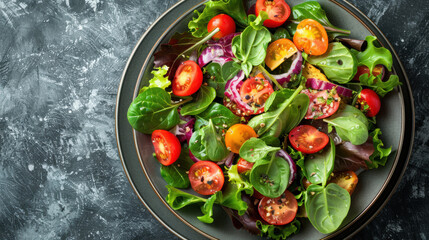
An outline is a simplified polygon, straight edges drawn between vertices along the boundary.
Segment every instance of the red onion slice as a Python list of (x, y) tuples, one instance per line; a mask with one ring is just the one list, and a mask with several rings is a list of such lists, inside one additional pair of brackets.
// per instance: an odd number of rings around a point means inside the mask
[(353, 92), (352, 90), (330, 82), (320, 80), (313, 78), (308, 78), (306, 82), (306, 86), (307, 88), (311, 88), (317, 90), (330, 90), (334, 88), (336, 88), (337, 93), (345, 97), (351, 97), (353, 96)]
[(253, 109), (248, 105), (242, 101), (239, 91), (242, 84), (243, 84), (242, 80), (243, 80), (245, 76), (243, 71), (241, 69), (238, 74), (233, 78), (226, 83), (225, 90), (225, 96), (229, 98), (230, 100), (235, 102), (239, 108), (243, 111), (249, 111), (253, 112)]
[(225, 52), (222, 47), (217, 45), (212, 45), (214, 46), (210, 46), (204, 49), (198, 59), (198, 63), (201, 68), (215, 59), (225, 54)]
[(280, 157), (285, 159), (288, 163), (290, 167), (290, 174), (288, 186), (289, 187), (295, 179), (297, 174), (297, 170), (296, 165), (294, 161), (290, 155), (288, 154), (283, 150), (279, 150), (276, 154), (277, 157)]
[(287, 83), (291, 80), (292, 76), (293, 76), (300, 73), (302, 68), (302, 61), (303, 63), (302, 53), (299, 51), (297, 51), (297, 53), (293, 55), (292, 60), (293, 60), (290, 68), (289, 68), (288, 72), (282, 74), (276, 75), (272, 75), (277, 81), (279, 84), (284, 86)]

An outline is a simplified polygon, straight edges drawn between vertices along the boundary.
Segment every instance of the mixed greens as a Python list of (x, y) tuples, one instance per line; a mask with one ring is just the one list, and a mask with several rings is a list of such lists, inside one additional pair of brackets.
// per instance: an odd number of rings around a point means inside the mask
[(209, 0), (202, 12), (195, 10), (195, 16), (188, 24), (189, 32), (177, 33), (154, 54), (153, 77), (130, 105), (127, 116), (132, 127), (139, 132), (151, 135), (156, 157), (161, 164), (160, 173), (166, 182), (169, 193), (165, 200), (175, 211), (190, 205), (199, 205), (203, 216), (195, 216), (207, 225), (217, 220), (213, 218), (213, 204), (218, 204), (230, 215), (235, 226), (240, 226), (252, 233), (276, 239), (284, 239), (300, 230), (302, 219), (307, 218), (316, 229), (326, 235), (339, 229), (347, 215), (351, 204), (351, 196), (359, 180), (355, 172), (384, 166), (391, 151), (380, 139), (381, 131), (376, 125), (376, 117), (381, 107), (380, 99), (400, 84), (398, 77), (392, 73), (392, 56), (389, 50), (380, 46), (373, 35), (363, 40), (344, 39), (351, 31), (333, 26), (318, 1), (308, 1), (290, 8), (284, 0), (259, 0), (247, 10), (242, 0)]

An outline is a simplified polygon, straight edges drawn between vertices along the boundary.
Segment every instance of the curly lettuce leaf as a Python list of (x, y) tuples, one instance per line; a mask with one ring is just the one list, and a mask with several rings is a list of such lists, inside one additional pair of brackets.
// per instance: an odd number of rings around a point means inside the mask
[(190, 194), (175, 188), (173, 186), (167, 185), (166, 187), (169, 193), (168, 194), (166, 198), (167, 203), (175, 210), (178, 210), (184, 207), (193, 204), (200, 203), (204, 203), (208, 200), (207, 199), (196, 196), (192, 194)]
[(258, 220), (256, 223), (256, 225), (261, 232), (261, 236), (266, 236), (270, 238), (271, 239), (285, 239), (290, 235), (298, 233), (301, 227), (301, 222), (296, 219), (295, 220), (288, 224), (283, 226), (278, 226), (265, 224)]
[(367, 47), (363, 52), (359, 52), (355, 50), (351, 51), (357, 54), (356, 55), (358, 62), (358, 66), (363, 65), (367, 66), (370, 70), (370, 72), (372, 72), (375, 66), (379, 64), (380, 64), (384, 65), (390, 72), (392, 69), (392, 65), (393, 63), (392, 56), (391, 52), (387, 49), (383, 47), (376, 47), (373, 42), (377, 40), (378, 39), (374, 36), (368, 36), (364, 39), (367, 43)]
[(150, 80), (149, 81), (149, 86), (146, 86), (142, 88), (139, 92), (140, 93), (144, 91), (149, 88), (157, 87), (163, 89), (164, 89), (171, 85), (171, 82), (166, 75), (168, 71), (169, 67), (165, 65), (161, 66), (163, 67), (155, 67), (153, 71), (151, 71), (151, 75), (152, 74), (155, 76)]
[(202, 216), (198, 216), (197, 218), (202, 222), (207, 223), (211, 223), (215, 220), (212, 218), (213, 212), (213, 206), (217, 198), (221, 193), (220, 191), (215, 194), (214, 194), (208, 198), (204, 205), (201, 208), (202, 213), (205, 214)]
[(384, 145), (382, 141), (378, 136), (382, 134), (380, 129), (378, 128), (371, 132), (370, 135), (373, 139), (373, 144), (375, 149), (373, 153), (370, 157), (370, 161), (365, 161), (369, 169), (378, 168), (380, 165), (383, 166), (386, 164), (387, 159), (391, 152), (392, 147), (386, 148), (382, 148), (385, 146)]
[(226, 14), (233, 18), (238, 25), (242, 27), (247, 26), (247, 15), (242, 0), (211, 0), (206, 3), (204, 10), (200, 13), (197, 9), (194, 12), (196, 16), (188, 23), (188, 27), (193, 36), (197, 37), (201, 37), (207, 33), (207, 26), (210, 20), (215, 16), (222, 13)]
[(359, 78), (360, 83), (359, 84), (359, 85), (366, 86), (370, 88), (376, 92), (379, 96), (383, 97), (397, 86), (403, 84), (399, 81), (399, 77), (396, 75), (390, 75), (389, 79), (386, 81), (382, 81), (380, 75), (376, 76), (367, 74), (362, 74)]

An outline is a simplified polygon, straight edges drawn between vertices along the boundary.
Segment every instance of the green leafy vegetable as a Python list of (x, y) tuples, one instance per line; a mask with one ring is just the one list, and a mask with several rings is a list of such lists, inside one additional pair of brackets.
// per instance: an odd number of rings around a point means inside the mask
[(250, 138), (250, 139), (245, 142), (244, 142), (239, 151), (240, 155), (240, 157), (250, 162), (255, 162), (267, 156), (267, 154), (271, 152), (280, 150), (280, 147), (275, 147), (267, 146), (265, 142), (263, 140), (256, 138)]
[(215, 127), (211, 118), (208, 125), (194, 132), (189, 142), (191, 151), (198, 159), (205, 160), (219, 161), (225, 158), (229, 153), (226, 147), (222, 137), (218, 132)]
[(190, 98), (176, 104), (171, 104), (171, 96), (164, 90), (155, 86), (154, 88), (150, 88), (138, 95), (131, 104), (126, 115), (131, 126), (138, 131), (147, 134), (151, 134), (154, 130), (161, 129), (168, 130), (178, 124), (180, 120), (177, 108), (191, 99)]
[(382, 81), (380, 75), (376, 76), (366, 74), (362, 74), (359, 78), (360, 83), (359, 84), (359, 85), (366, 86), (370, 88), (376, 92), (376, 93), (382, 97), (383, 97), (397, 86), (403, 84), (399, 81), (399, 77), (396, 75), (390, 75), (389, 79), (386, 81)]
[(355, 118), (362, 122), (365, 126), (369, 127), (369, 123), (367, 117), (358, 109), (357, 108), (350, 105), (345, 104), (345, 105), (339, 107), (341, 108), (337, 110), (337, 111), (332, 117), (332, 118), (343, 117), (348, 117)]
[(214, 102), (206, 109), (206, 110), (196, 116), (196, 121), (194, 127), (195, 130), (200, 129), (200, 128), (209, 124), (209, 120), (211, 119), (214, 125), (220, 128), (228, 128), (231, 126), (240, 122), (240, 117), (237, 116), (231, 112), (228, 108), (221, 104)]
[(281, 147), (281, 143), (279, 139), (279, 138), (271, 136), (266, 136), (259, 138), (264, 141), (267, 145), (275, 147)]
[(338, 229), (348, 213), (350, 206), (351, 199), (350, 198), (350, 194), (344, 189), (334, 183), (329, 183), (326, 188), (319, 185), (312, 184), (307, 188), (306, 195), (305, 208), (307, 212), (308, 218), (315, 228), (322, 233), (327, 234), (333, 232)]
[(169, 193), (166, 198), (167, 203), (175, 210), (178, 210), (186, 206), (197, 203), (204, 203), (208, 200), (185, 192), (184, 192), (169, 185), (166, 186), (166, 187)]
[(290, 223), (286, 225), (280, 226), (265, 224), (258, 220), (256, 223), (257, 228), (261, 231), (261, 235), (269, 237), (271, 239), (287, 239), (287, 237), (293, 234), (295, 234), (299, 232), (301, 226), (301, 222), (299, 220), (295, 219)]
[(207, 26), (210, 20), (215, 16), (219, 14), (224, 13), (232, 17), (238, 25), (243, 27), (247, 25), (247, 16), (242, 0), (211, 0), (206, 3), (203, 11), (201, 14), (197, 9), (194, 12), (196, 16), (188, 24), (189, 29), (193, 36), (197, 37), (201, 37), (207, 33)]
[(332, 24), (331, 24), (326, 15), (325, 11), (322, 9), (320, 4), (316, 1), (308, 1), (297, 5), (292, 8), (292, 14), (294, 19), (301, 21), (305, 19), (312, 19), (317, 21), (326, 28), (328, 34), (332, 37), (340, 36), (345, 35), (349, 35), (350, 31), (336, 27)]
[(336, 131), (340, 138), (344, 141), (350, 141), (354, 145), (360, 145), (366, 142), (368, 138), (368, 129), (366, 125), (361, 121), (357, 118), (351, 117), (338, 117), (334, 118), (323, 119), (324, 121), (335, 127)]
[(346, 83), (350, 81), (355, 75), (357, 71), (357, 62), (355, 58), (352, 54), (349, 49), (339, 42), (333, 42), (328, 45), (328, 49), (326, 53), (322, 55), (318, 56), (310, 56), (304, 53), (303, 55), (306, 60), (311, 64), (317, 66), (321, 68), (328, 79), (341, 83)]
[(215, 220), (212, 218), (213, 212), (213, 206), (219, 194), (214, 194), (210, 196), (205, 203), (201, 208), (201, 212), (205, 215), (201, 216), (196, 217), (202, 222), (207, 223), (211, 223)]
[(274, 41), (285, 38), (288, 39), (292, 40), (292, 36), (290, 34), (285, 28), (279, 27), (275, 32), (272, 38), (272, 41)]
[(139, 93), (141, 93), (149, 88), (157, 87), (160, 88), (164, 89), (171, 85), (171, 81), (169, 81), (168, 76), (165, 75), (167, 74), (169, 67), (165, 65), (164, 66), (156, 68), (155, 67), (153, 71), (150, 72), (155, 76), (150, 80), (149, 81), (149, 86), (144, 86), (144, 87), (140, 89)]
[(306, 158), (304, 162), (305, 170), (304, 174), (311, 183), (316, 184), (322, 184), (322, 186), (325, 186), (334, 168), (335, 156), (335, 142), (331, 139), (329, 145), (324, 148), (322, 152), (310, 155)]
[(209, 64), (205, 67), (205, 69), (210, 76), (207, 80), (208, 85), (212, 87), (216, 90), (216, 96), (222, 98), (226, 95), (224, 95), (225, 90), (225, 86), (228, 80), (232, 79), (235, 75), (236, 76), (240, 69), (241, 69), (239, 64), (233, 61), (231, 61), (226, 63), (222, 66), (218, 63), (213, 62)]
[(367, 66), (370, 70), (370, 72), (372, 72), (375, 66), (379, 64), (381, 64), (385, 66), (390, 72), (393, 64), (392, 56), (391, 52), (387, 49), (383, 47), (376, 47), (373, 42), (377, 40), (378, 39), (374, 36), (367, 36), (365, 39), (367, 43), (367, 47), (363, 52), (359, 52), (355, 50), (354, 49), (354, 53), (356, 53), (356, 55), (358, 62), (358, 66), (363, 65)]
[(200, 113), (207, 109), (216, 97), (216, 92), (214, 88), (207, 86), (202, 85), (198, 92), (195, 101), (188, 103), (181, 108), (181, 112), (180, 112), (183, 116), (190, 115), (195, 115)]
[(372, 133), (371, 131), (370, 135), (373, 139), (373, 144), (375, 149), (373, 154), (370, 157), (370, 161), (366, 161), (366, 165), (367, 165), (369, 169), (377, 168), (381, 165), (382, 166), (384, 166), (387, 160), (387, 159), (391, 152), (391, 147), (387, 148), (383, 148), (384, 144), (383, 143), (379, 137), (380, 134), (381, 136), (381, 131), (378, 127)]
[(188, 170), (179, 167), (175, 164), (171, 164), (173, 165), (166, 166), (162, 165), (160, 171), (161, 171), (161, 175), (166, 182), (170, 185), (177, 188), (188, 188), (190, 185), (190, 183), (188, 175), (186, 172)]
[(272, 198), (279, 197), (286, 189), (289, 181), (290, 171), (290, 167), (288, 163), (284, 159), (280, 157), (276, 157), (274, 153), (271, 154), (271, 159), (261, 159), (256, 162), (253, 167), (250, 173), (250, 182), (258, 192), (265, 196)]

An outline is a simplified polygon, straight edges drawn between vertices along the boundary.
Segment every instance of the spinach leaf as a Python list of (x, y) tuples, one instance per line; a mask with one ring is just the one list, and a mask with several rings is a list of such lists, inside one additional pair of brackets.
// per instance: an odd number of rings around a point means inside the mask
[(240, 117), (237, 116), (231, 112), (228, 108), (221, 104), (214, 102), (206, 109), (206, 110), (196, 116), (196, 121), (194, 127), (197, 130), (204, 126), (208, 125), (209, 124), (209, 120), (211, 119), (214, 125), (220, 128), (228, 128), (231, 126), (240, 122)]
[(204, 203), (208, 200), (185, 192), (184, 192), (169, 185), (166, 186), (166, 187), (169, 193), (168, 194), (166, 198), (167, 203), (175, 210), (177, 210), (189, 205), (197, 203)]
[(357, 71), (357, 62), (356, 58), (352, 54), (349, 49), (339, 42), (333, 42), (328, 45), (328, 49), (326, 53), (322, 55), (318, 56), (314, 56), (303, 53), (304, 58), (311, 64), (317, 66), (321, 68), (328, 79), (335, 81), (339, 83), (346, 83), (350, 81), (355, 75)]
[(226, 157), (230, 153), (227, 149), (223, 140), (222, 136), (217, 132), (212, 120), (210, 119), (208, 125), (194, 132), (189, 142), (191, 151), (198, 159), (205, 160), (220, 161)]
[(161, 129), (168, 130), (178, 124), (180, 120), (177, 108), (191, 99), (191, 98), (176, 104), (171, 104), (171, 96), (164, 90), (155, 86), (154, 88), (150, 88), (138, 95), (131, 104), (126, 115), (131, 126), (138, 131), (147, 134), (151, 134), (154, 130)]
[(334, 183), (329, 183), (326, 188), (319, 185), (311, 185), (307, 188), (306, 195), (305, 207), (309, 220), (316, 229), (322, 233), (327, 234), (333, 232), (338, 229), (347, 215), (350, 208), (350, 201), (351, 203), (350, 194), (346, 190)]
[(322, 9), (320, 4), (316, 1), (309, 1), (302, 3), (295, 6), (292, 9), (293, 18), (297, 20), (301, 21), (305, 19), (312, 19), (317, 21), (321, 24), (328, 28), (326, 29), (328, 34), (332, 37), (340, 36), (345, 35), (349, 35), (350, 31), (336, 27), (332, 24), (331, 24), (326, 15), (325, 11)]
[(257, 228), (260, 230), (262, 235), (267, 237), (271, 239), (286, 239), (293, 234), (294, 234), (298, 233), (301, 227), (301, 223), (299, 220), (295, 219), (293, 221), (286, 225), (279, 226), (268, 224), (264, 224), (259, 219), (256, 223)]
[(215, 220), (212, 218), (213, 212), (213, 206), (219, 194), (214, 194), (210, 196), (205, 203), (201, 208), (201, 212), (205, 215), (201, 216), (196, 217), (202, 222), (207, 223), (211, 223)]
[(211, 0), (206, 3), (204, 9), (201, 14), (197, 9), (194, 12), (196, 16), (188, 23), (188, 27), (193, 36), (200, 37), (207, 34), (207, 26), (210, 20), (215, 16), (221, 13), (224, 13), (232, 17), (239, 26), (244, 27), (247, 25), (247, 16), (242, 0)]
[(355, 53), (358, 61), (358, 65), (364, 65), (368, 67), (371, 71), (369, 72), (372, 72), (375, 66), (379, 64), (381, 64), (385, 66), (390, 72), (393, 64), (392, 56), (391, 52), (387, 49), (383, 47), (376, 47), (373, 42), (377, 40), (378, 39), (374, 36), (368, 36), (364, 39), (367, 43), (367, 48), (362, 52), (358, 52), (357, 50), (353, 50), (353, 53)]
[(281, 143), (279, 139), (279, 138), (271, 136), (265, 136), (260, 138), (262, 140), (268, 145), (275, 147), (281, 147)]
[(271, 152), (280, 150), (280, 147), (275, 147), (267, 146), (265, 142), (263, 140), (256, 138), (250, 138), (250, 139), (245, 142), (244, 142), (239, 151), (240, 155), (240, 157), (250, 162), (255, 162), (267, 156), (267, 154)]
[(256, 162), (253, 167), (250, 173), (250, 182), (258, 192), (265, 196), (272, 198), (279, 197), (286, 189), (289, 181), (290, 171), (290, 166), (283, 158), (274, 156), (276, 155), (272, 152), (270, 160), (265, 159), (261, 159)]
[(277, 29), (272, 37), (272, 41), (274, 41), (285, 38), (288, 39), (292, 40), (292, 37), (288, 31), (284, 28), (281, 27)]
[(321, 153), (318, 153), (310, 155), (304, 160), (304, 164), (305, 170), (304, 174), (309, 181), (313, 184), (322, 184), (322, 186), (325, 186), (334, 168), (335, 156), (335, 143), (331, 138), (329, 146), (326, 146)]
[(211, 62), (213, 63), (208, 64), (205, 68), (206, 71), (210, 76), (207, 80), (208, 85), (212, 87), (216, 90), (216, 96), (222, 98), (226, 95), (224, 95), (225, 90), (225, 86), (228, 80), (232, 79), (235, 75), (236, 76), (240, 69), (241, 69), (239, 64), (233, 61), (230, 61), (221, 66), (219, 63)]
[(273, 111), (279, 108), (286, 100), (292, 96), (295, 91), (293, 89), (283, 88), (283, 89), (273, 92), (269, 97), (265, 103), (264, 108), (264, 112)]
[[(286, 94), (284, 96), (281, 94), (276, 94), (273, 96), (274, 100), (270, 100), (271, 96), (267, 101), (269, 100), (269, 111), (262, 114), (256, 116), (249, 121), (248, 124), (250, 126), (256, 131), (258, 135), (262, 137), (269, 136), (278, 137), (282, 134), (289, 131), (294, 127), (289, 121), (293, 119), (292, 123), (297, 123), (302, 120), (301, 116), (306, 116), (302, 113), (307, 111), (309, 100), (308, 96), (304, 94), (299, 94), (303, 87), (299, 86), (293, 93), (292, 95), (288, 94), (288, 90), (284, 90)], [(300, 111), (291, 111), (291, 109), (300, 109)], [(298, 122), (295, 120), (301, 118)], [(291, 107), (292, 104), (296, 107)]]
[(324, 119), (324, 121), (335, 127), (337, 133), (340, 138), (344, 141), (350, 141), (354, 145), (360, 145), (366, 142), (368, 138), (368, 127), (361, 121), (359, 119), (352, 116), (346, 117), (340, 117)]
[(175, 164), (171, 164), (173, 165), (166, 166), (162, 165), (160, 171), (161, 171), (161, 175), (166, 182), (170, 185), (177, 188), (188, 188), (190, 184), (189, 178), (187, 173), (185, 172), (188, 170), (179, 167)]
[(365, 126), (369, 127), (369, 123), (367, 118), (360, 110), (355, 107), (345, 104), (347, 105), (340, 106), (340, 109), (330, 118), (345, 117), (350, 117), (355, 118), (361, 121)]
[(155, 76), (153, 78), (149, 80), (149, 86), (144, 86), (144, 87), (140, 89), (139, 93), (141, 93), (149, 88), (158, 87), (164, 89), (171, 85), (171, 81), (169, 81), (168, 76), (164, 76), (167, 74), (169, 67), (165, 65), (164, 66), (156, 68), (156, 66), (153, 71), (150, 72)]
[(188, 103), (181, 108), (181, 112), (180, 112), (183, 116), (190, 115), (195, 115), (200, 113), (207, 109), (216, 97), (216, 92), (214, 88), (207, 86), (202, 85), (198, 92), (195, 101), (193, 102)]
[(231, 47), (234, 54), (239, 61), (241, 61), (241, 68), (248, 77), (253, 67), (259, 65), (264, 62), (266, 54), (266, 50), (271, 39), (271, 34), (267, 28), (263, 27), (256, 29), (252, 26), (248, 26), (241, 34), (237, 36), (233, 39)]
[(373, 144), (375, 149), (373, 153), (370, 157), (370, 161), (366, 161), (366, 164), (369, 169), (377, 168), (381, 165), (382, 166), (384, 166), (386, 162), (388, 157), (390, 154), (392, 149), (391, 147), (387, 148), (383, 148), (384, 144), (383, 143), (379, 137), (380, 134), (381, 136), (381, 131), (378, 127), (372, 132), (370, 133), (370, 137), (371, 136), (373, 140)]

